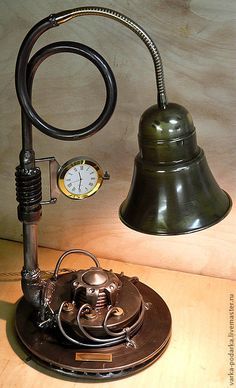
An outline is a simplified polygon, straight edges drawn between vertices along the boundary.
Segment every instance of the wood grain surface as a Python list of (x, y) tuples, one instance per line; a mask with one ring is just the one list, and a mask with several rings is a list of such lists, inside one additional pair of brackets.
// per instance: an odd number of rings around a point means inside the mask
[[(230, 318), (229, 311), (232, 300), (236, 294), (236, 285), (234, 281), (190, 274), (154, 268), (109, 260), (101, 260), (102, 265), (106, 270), (111, 268), (116, 272), (124, 271), (127, 276), (135, 276), (159, 293), (169, 306), (172, 315), (173, 329), (171, 341), (168, 348), (161, 358), (145, 370), (135, 375), (122, 380), (103, 383), (70, 380), (43, 369), (32, 361), (28, 361), (26, 356), (17, 342), (14, 330), (14, 318), (16, 303), (22, 294), (20, 287), (20, 281), (13, 281), (14, 277), (10, 277), (8, 282), (1, 272), (21, 271), (22, 261), (22, 244), (0, 240), (1, 259), (0, 264), (0, 387), (4, 388), (17, 387), (37, 388), (52, 387), (78, 387), (88, 388), (92, 386), (114, 388), (119, 387), (160, 388), (230, 388), (230, 382), (228, 374), (230, 366), (229, 351)], [(61, 252), (40, 248), (39, 255), (41, 269), (52, 269)], [(78, 257), (72, 257), (64, 264), (72, 268), (78, 268)], [(80, 257), (80, 268), (90, 265), (88, 260)]]
[[(79, 143), (53, 140), (34, 129), (34, 142), (37, 157), (55, 156), (60, 164), (73, 157), (80, 155), (87, 155), (97, 160), (111, 175), (111, 180), (105, 183), (95, 197), (79, 203), (67, 199), (61, 195), (56, 205), (44, 208), (39, 230), (39, 245), (60, 249), (79, 247), (92, 251), (101, 257), (207, 275), (236, 279), (235, 248), (236, 211), (234, 206), (228, 217), (213, 227), (195, 234), (175, 237), (159, 237), (142, 235), (125, 227), (119, 220), (118, 213), (119, 206), (127, 195), (132, 175), (134, 157), (138, 153), (137, 132), (139, 119), (144, 110), (155, 102), (155, 91), (153, 66), (149, 53), (141, 41), (131, 32), (117, 23), (97, 17), (84, 17), (47, 32), (40, 40), (37, 47), (59, 40), (75, 40), (91, 46), (106, 58), (116, 76), (118, 88), (118, 101), (116, 110), (111, 120), (104, 129), (94, 136)], [(204, 149), (213, 174), (223, 189), (229, 193), (235, 202), (236, 186), (235, 74), (236, 1), (202, 0), (132, 0), (116, 1), (94, 0), (92, 4), (114, 8), (132, 18), (145, 28), (157, 43), (163, 58), (167, 90), (169, 100), (184, 105), (192, 114), (197, 131), (199, 145)], [(0, 4), (0, 131), (1, 135), (0, 148), (0, 237), (21, 241), (21, 224), (17, 221), (14, 182), (14, 171), (21, 145), (20, 112), (14, 89), (14, 70), (17, 53), (22, 40), (30, 28), (41, 19), (54, 12), (73, 7), (87, 5), (87, 1), (25, 0), (12, 1), (2, 0)], [(95, 119), (101, 110), (104, 102), (104, 85), (97, 71), (85, 59), (70, 55), (60, 54), (42, 64), (36, 76), (33, 97), (35, 109), (48, 121), (63, 128), (77, 128), (89, 123)], [(44, 169), (44, 198), (48, 197), (48, 178)]]

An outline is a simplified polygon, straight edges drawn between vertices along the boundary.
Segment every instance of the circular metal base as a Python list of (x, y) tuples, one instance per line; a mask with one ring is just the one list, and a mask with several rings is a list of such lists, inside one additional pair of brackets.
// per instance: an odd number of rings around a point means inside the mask
[[(145, 312), (143, 325), (137, 333), (132, 338), (135, 346), (127, 346), (125, 343), (110, 347), (95, 349), (77, 348), (79, 347), (66, 342), (58, 333), (57, 329), (40, 329), (35, 324), (35, 312), (30, 304), (23, 297), (19, 302), (16, 313), (16, 328), (19, 339), (30, 353), (33, 359), (40, 364), (50, 369), (65, 375), (77, 378), (96, 379), (117, 379), (128, 375), (133, 374), (149, 365), (162, 355), (168, 344), (171, 334), (171, 317), (170, 312), (166, 304), (160, 296), (150, 288), (141, 282), (136, 282), (136, 286), (140, 292), (143, 298), (147, 308)], [(81, 361), (81, 354), (85, 361)], [(99, 361), (99, 358), (105, 358), (105, 359)]]

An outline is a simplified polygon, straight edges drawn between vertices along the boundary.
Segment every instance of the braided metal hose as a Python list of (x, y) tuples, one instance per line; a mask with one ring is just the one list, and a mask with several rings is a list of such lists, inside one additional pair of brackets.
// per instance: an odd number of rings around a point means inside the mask
[(151, 38), (143, 28), (136, 23), (131, 19), (123, 14), (111, 9), (100, 7), (90, 6), (92, 7), (81, 7), (69, 10), (63, 11), (59, 13), (51, 15), (52, 19), (57, 26), (73, 18), (81, 16), (89, 15), (102, 16), (110, 18), (115, 20), (119, 22), (127, 27), (135, 33), (144, 42), (148, 49), (152, 57), (154, 64), (156, 79), (158, 98), (158, 103), (160, 108), (164, 109), (167, 104), (167, 98), (165, 89), (164, 76), (162, 62), (161, 57), (159, 51), (157, 47)]

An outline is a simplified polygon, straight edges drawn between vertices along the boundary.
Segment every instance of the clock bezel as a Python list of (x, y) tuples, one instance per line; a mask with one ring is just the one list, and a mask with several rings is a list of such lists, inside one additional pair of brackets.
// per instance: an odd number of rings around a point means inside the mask
[[(87, 198), (95, 194), (101, 186), (103, 182), (103, 171), (99, 165), (96, 161), (90, 158), (83, 156), (81, 157), (76, 157), (72, 159), (69, 160), (65, 163), (58, 169), (57, 180), (57, 184), (61, 192), (67, 197), (74, 200), (82, 200)], [(86, 193), (80, 194), (76, 194), (72, 193), (66, 188), (64, 180), (66, 173), (72, 168), (77, 165), (82, 165), (85, 164), (92, 166), (96, 171), (97, 173), (97, 180), (96, 184), (91, 190)]]

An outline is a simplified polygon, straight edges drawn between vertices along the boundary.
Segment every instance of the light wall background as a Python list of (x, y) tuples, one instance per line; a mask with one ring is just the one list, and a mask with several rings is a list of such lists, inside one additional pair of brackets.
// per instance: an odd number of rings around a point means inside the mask
[[(79, 247), (93, 251), (97, 256), (176, 270), (236, 279), (236, 211), (234, 206), (228, 217), (215, 226), (195, 234), (173, 237), (159, 237), (143, 235), (128, 229), (119, 220), (118, 213), (119, 205), (126, 196), (132, 175), (134, 157), (138, 152), (137, 137), (138, 121), (143, 111), (155, 102), (155, 90), (153, 64), (146, 47), (133, 33), (116, 22), (99, 17), (89, 16), (71, 21), (44, 34), (36, 48), (58, 40), (74, 40), (89, 45), (105, 57), (113, 70), (117, 80), (118, 90), (118, 101), (115, 113), (109, 123), (98, 134), (80, 142), (65, 142), (52, 139), (34, 129), (34, 143), (37, 157), (55, 156), (62, 165), (66, 160), (79, 155), (87, 155), (97, 160), (111, 175), (111, 180), (105, 183), (97, 194), (90, 199), (80, 202), (70, 201), (61, 195), (56, 205), (43, 207), (43, 217), (39, 225), (39, 242), (41, 246), (63, 249)], [(236, 204), (236, 130), (235, 125), (236, 93), (236, 49), (235, 45), (236, 31), (236, 4), (234, 0), (166, 0), (100, 1), (94, 0), (92, 4), (113, 8), (131, 17), (146, 29), (158, 45), (163, 59), (169, 100), (183, 105), (191, 112), (197, 129), (198, 141), (205, 151), (209, 164), (216, 179)], [(14, 71), (16, 56), (20, 45), (28, 30), (38, 21), (51, 13), (92, 3), (84, 1), (40, 0), (1, 0), (0, 5), (0, 157), (1, 161), (0, 174), (0, 237), (18, 241), (22, 240), (21, 225), (17, 220), (14, 181), (14, 172), (21, 145), (20, 111), (14, 88)], [(97, 117), (102, 108), (105, 94), (102, 80), (96, 69), (83, 58), (67, 54), (61, 54), (47, 60), (40, 66), (35, 80), (33, 97), (36, 110), (48, 121), (63, 128), (77, 128), (89, 123)]]

